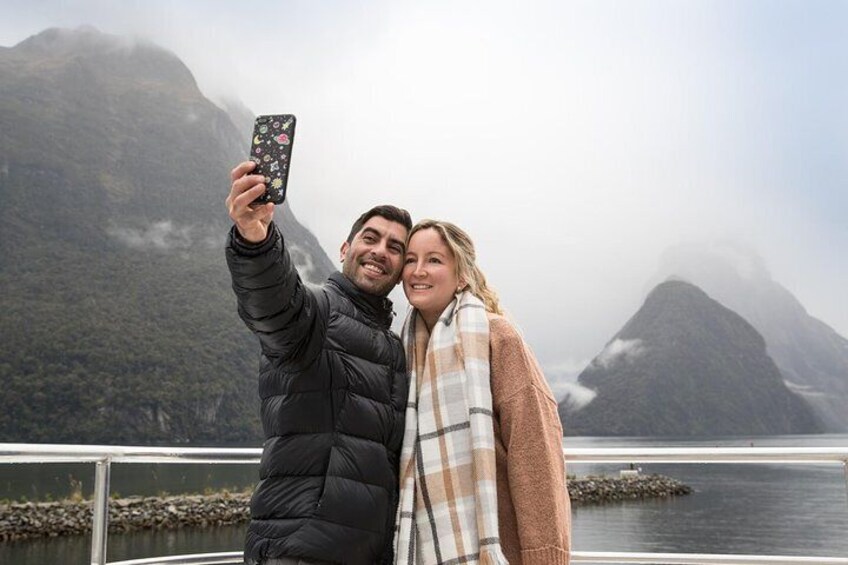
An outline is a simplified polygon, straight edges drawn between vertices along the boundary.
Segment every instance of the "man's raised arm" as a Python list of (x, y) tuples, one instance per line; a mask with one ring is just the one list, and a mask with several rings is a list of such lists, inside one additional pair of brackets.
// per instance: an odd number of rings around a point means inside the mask
[(251, 206), (252, 202), (265, 191), (262, 176), (249, 174), (256, 165), (250, 161), (239, 164), (231, 173), (232, 187), (226, 201), (229, 214), (234, 223), (227, 242), (226, 255), (238, 304), (239, 315), (245, 323), (259, 338), (264, 353), (270, 357), (282, 357), (293, 363), (308, 362), (317, 351), (318, 338), (324, 329), (318, 327), (315, 296), (305, 288), (292, 262), (280, 231), (272, 222), (274, 210), (274, 203)]

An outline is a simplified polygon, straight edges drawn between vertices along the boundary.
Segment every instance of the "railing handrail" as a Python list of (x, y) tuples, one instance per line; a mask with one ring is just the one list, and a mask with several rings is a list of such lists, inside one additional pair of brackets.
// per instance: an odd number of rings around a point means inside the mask
[[(830, 565), (848, 565), (848, 558), (832, 557), (774, 556), (759, 556), (732, 554), (715, 555), (705, 554), (665, 553), (585, 552), (575, 551), (570, 553), (571, 563), (637, 563), (657, 565)], [(242, 552), (225, 552), (223, 553), (191, 554), (154, 558), (134, 559), (111, 563), (110, 565), (236, 565), (244, 563)]]
[[(95, 481), (95, 505), (93, 522), (91, 564), (105, 565), (108, 519), (108, 498), (110, 486), (110, 466), (114, 463), (255, 464), (260, 460), (262, 448), (114, 446), (91, 445), (0, 443), (0, 463), (36, 463), (87, 462), (96, 464)], [(574, 448), (566, 446), (563, 452), (568, 463), (714, 463), (843, 464), (848, 482), (848, 447), (636, 447)], [(660, 563), (669, 564), (739, 564), (779, 563), (784, 564), (819, 563), (848, 565), (848, 558), (795, 557), (779, 556), (739, 556), (716, 554), (683, 554), (584, 552), (574, 551), (571, 556), (574, 562)], [(237, 562), (239, 553), (223, 553), (152, 558), (122, 562), (126, 565), (139, 565), (152, 563), (217, 564)]]
[(55, 444), (0, 443), (0, 463), (46, 463), (69, 462), (96, 462), (106, 460), (116, 463), (169, 463), (252, 464), (259, 463), (262, 448), (200, 447), (177, 447), (169, 446), (161, 447)]
[[(848, 463), (848, 447), (635, 447), (575, 448), (565, 446), (564, 451), (566, 462), (573, 463), (760, 463), (796, 464), (811, 463)], [(200, 447), (163, 447), (51, 444), (0, 443), (0, 463), (99, 462), (107, 459), (114, 463), (184, 463), (251, 464), (258, 463), (262, 452), (262, 448)]]
[(566, 460), (572, 463), (627, 463), (634, 461), (645, 463), (757, 463), (798, 464), (821, 463), (848, 463), (848, 447), (686, 447), (664, 448), (645, 447), (625, 448), (573, 448), (565, 447), (564, 451)]

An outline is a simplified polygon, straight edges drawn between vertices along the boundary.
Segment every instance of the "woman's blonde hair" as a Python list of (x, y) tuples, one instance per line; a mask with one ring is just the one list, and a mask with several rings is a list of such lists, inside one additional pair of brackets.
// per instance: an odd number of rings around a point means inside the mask
[(488, 286), (486, 278), (476, 263), (476, 254), (473, 242), (468, 234), (456, 225), (449, 222), (428, 219), (417, 222), (409, 233), (408, 242), (416, 232), (427, 229), (434, 229), (450, 249), (456, 261), (456, 274), (459, 279), (466, 284), (469, 291), (483, 302), (487, 311), (503, 315), (496, 292)]

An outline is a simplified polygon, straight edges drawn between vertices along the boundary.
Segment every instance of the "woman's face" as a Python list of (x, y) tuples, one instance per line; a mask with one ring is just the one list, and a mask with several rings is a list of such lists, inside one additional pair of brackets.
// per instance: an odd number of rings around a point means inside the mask
[(402, 274), (403, 288), (409, 303), (418, 309), (428, 326), (432, 328), (436, 320), (453, 298), (460, 285), (455, 257), (438, 232), (433, 227), (416, 232), (409, 241)]

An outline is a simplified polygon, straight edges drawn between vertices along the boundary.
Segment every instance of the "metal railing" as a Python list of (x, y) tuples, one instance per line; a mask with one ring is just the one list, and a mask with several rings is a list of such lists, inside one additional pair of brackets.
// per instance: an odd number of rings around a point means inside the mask
[[(0, 443), (0, 463), (95, 463), (94, 506), (90, 561), (92, 565), (105, 565), (108, 530), (108, 507), (112, 463), (258, 464), (261, 453), (260, 448), (195, 448), (22, 444)], [(564, 451), (568, 464), (583, 463), (725, 463), (742, 464), (765, 463), (786, 465), (797, 464), (839, 464), (844, 466), (846, 484), (848, 488), (848, 447), (772, 448), (569, 448)], [(575, 563), (650, 563), (660, 565), (757, 565), (770, 564), (793, 565), (809, 564), (828, 565), (848, 565), (848, 558), (710, 554), (596, 552), (572, 551), (570, 560)], [(201, 564), (207, 565), (243, 563), (242, 552), (226, 552), (149, 558), (114, 562), (108, 565)]]

